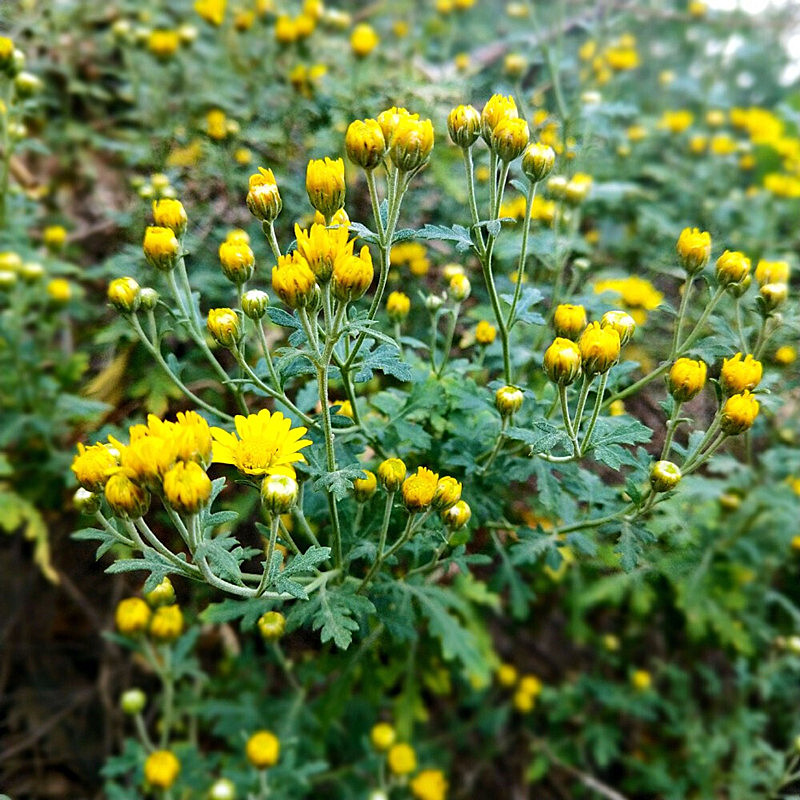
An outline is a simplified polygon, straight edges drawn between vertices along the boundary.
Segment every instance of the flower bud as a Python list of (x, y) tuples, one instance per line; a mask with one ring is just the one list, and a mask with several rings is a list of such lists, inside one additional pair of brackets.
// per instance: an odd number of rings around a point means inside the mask
[(563, 199), (565, 196), (566, 190), (568, 183), (566, 177), (558, 175), (549, 177), (546, 184), (547, 190), (550, 196), (555, 199)]
[(394, 134), (401, 119), (408, 118), (415, 120), (419, 120), (419, 115), (408, 112), (407, 109), (399, 107), (392, 107), (387, 109), (379, 114), (377, 120), (382, 130), (387, 148), (391, 145)]
[(385, 752), (396, 742), (396, 732), (393, 726), (388, 723), (382, 722), (373, 726), (370, 733), (370, 739), (373, 747), (380, 752)]
[(269, 297), (267, 293), (261, 290), (254, 289), (248, 291), (242, 296), (241, 305), (243, 313), (250, 319), (256, 321), (264, 317), (269, 305)]
[(41, 80), (35, 75), (29, 72), (21, 71), (16, 76), (14, 80), (14, 86), (17, 96), (21, 99), (27, 99), (41, 91), (43, 85)]
[(457, 302), (462, 302), (469, 297), (471, 290), (471, 285), (469, 280), (464, 274), (456, 274), (450, 279), (449, 288), (449, 294), (452, 299)]
[(390, 320), (394, 322), (401, 322), (407, 317), (410, 310), (410, 299), (405, 293), (394, 291), (387, 297), (386, 308)]
[(150, 503), (150, 493), (131, 480), (122, 470), (108, 478), (104, 490), (106, 500), (115, 515), (123, 519), (137, 520), (146, 514)]
[(581, 349), (574, 341), (561, 337), (557, 337), (544, 353), (544, 369), (550, 380), (559, 385), (566, 386), (574, 382), (581, 375), (582, 361)]
[(261, 484), (261, 499), (263, 508), (272, 515), (277, 516), (287, 513), (294, 505), (297, 499), (299, 491), (299, 485), (295, 479), (287, 475), (266, 475)]
[(351, 302), (360, 298), (367, 290), (371, 284), (374, 276), (374, 270), (370, 251), (368, 246), (364, 244), (358, 257), (345, 252), (334, 263), (331, 287), (334, 297), (341, 302)]
[(481, 113), (481, 134), (485, 142), (491, 147), (492, 132), (501, 121), (508, 119), (513, 119), (518, 117), (518, 113), (516, 105), (512, 97), (495, 94), (486, 103)]
[(521, 408), (524, 398), (523, 390), (513, 386), (503, 386), (497, 389), (495, 396), (495, 406), (502, 418), (509, 417)]
[(448, 116), (447, 123), (449, 135), (456, 145), (465, 150), (473, 146), (481, 131), (481, 118), (479, 113), (472, 105), (459, 105), (451, 110)]
[(79, 512), (88, 516), (96, 513), (101, 508), (101, 499), (99, 494), (91, 492), (81, 487), (76, 490), (73, 499), (73, 506)]
[(624, 346), (632, 337), (636, 328), (636, 323), (632, 316), (626, 312), (619, 310), (612, 310), (605, 313), (601, 319), (600, 323), (603, 328), (611, 328), (616, 331), (620, 339), (620, 347)]
[(140, 303), (140, 287), (137, 281), (130, 277), (122, 277), (114, 280), (109, 284), (107, 295), (109, 301), (116, 309), (122, 313), (132, 313), (139, 309)]
[(209, 800), (235, 800), (236, 796), (236, 789), (235, 785), (231, 780), (224, 778), (219, 778), (210, 788), (208, 796)]
[(785, 283), (769, 283), (761, 286), (759, 293), (764, 302), (767, 311), (773, 311), (785, 302), (788, 296), (788, 285)]
[(587, 317), (585, 308), (581, 305), (561, 304), (555, 308), (553, 324), (557, 336), (573, 340), (578, 338), (587, 325)]
[(400, 488), (406, 476), (406, 466), (402, 460), (398, 458), (390, 458), (385, 460), (379, 465), (377, 473), (379, 481), (384, 489), (388, 492), (395, 492)]
[(507, 164), (519, 157), (525, 150), (531, 137), (526, 120), (517, 117), (502, 120), (492, 129), (490, 145), (491, 149), (503, 162)]
[(755, 272), (755, 276), (759, 286), (775, 283), (782, 284), (788, 283), (790, 270), (788, 262), (784, 261), (767, 261), (762, 259), (758, 263)]
[(681, 471), (677, 465), (672, 462), (665, 460), (659, 460), (652, 465), (650, 472), (650, 483), (654, 492), (659, 493), (669, 491), (676, 488), (682, 477)]
[(697, 228), (690, 228), (686, 227), (680, 234), (676, 247), (682, 265), (689, 275), (694, 275), (703, 270), (709, 260), (711, 249), (711, 238), (708, 232), (702, 232)]
[(137, 597), (129, 597), (120, 601), (115, 610), (115, 624), (118, 630), (122, 635), (131, 637), (143, 633), (149, 625), (152, 613), (145, 601)]
[(668, 377), (668, 385), (669, 391), (675, 401), (681, 403), (691, 400), (701, 392), (705, 384), (707, 372), (707, 365), (701, 360), (694, 360), (687, 358), (679, 358), (671, 367)]
[(728, 398), (722, 408), (721, 428), (726, 435), (736, 435), (749, 429), (753, 424), (759, 412), (759, 403), (748, 390), (740, 394), (735, 394)]
[(444, 304), (444, 298), (442, 295), (430, 294), (425, 297), (425, 306), (427, 310), (433, 314)]
[(471, 510), (469, 505), (463, 500), (459, 500), (457, 503), (441, 512), (441, 518), (444, 524), (450, 531), (454, 531), (464, 527), (469, 521), (471, 517)]
[(444, 476), (438, 481), (434, 495), (431, 503), (434, 508), (441, 511), (445, 510), (453, 506), (460, 500), (462, 491), (462, 484), (454, 478), (450, 476)]
[(751, 268), (751, 261), (742, 252), (725, 250), (721, 256), (716, 261), (715, 271), (717, 282), (722, 286), (728, 286), (732, 284), (737, 284), (744, 280)]
[(248, 244), (239, 240), (223, 242), (219, 248), (219, 257), (223, 274), (230, 281), (238, 286), (249, 280), (253, 275), (255, 264), (255, 256)]
[(45, 274), (45, 271), (43, 266), (37, 262), (24, 262), (19, 269), (19, 277), (27, 284), (32, 284), (37, 282), (43, 278)]
[(270, 223), (274, 221), (282, 210), (282, 202), (275, 178), (272, 170), (259, 167), (259, 173), (251, 175), (249, 179), (249, 188), (246, 201), (249, 210), (255, 217), (263, 222)]
[(12, 271), (3, 269), (4, 270), (0, 270), (0, 290), (9, 290), (17, 283), (17, 275)]
[(151, 638), (158, 642), (165, 643), (175, 642), (182, 634), (184, 627), (184, 620), (182, 612), (180, 608), (177, 604), (171, 604), (158, 607), (155, 611), (151, 619), (148, 632)]
[(281, 256), (272, 271), (272, 287), (275, 292), (287, 306), (294, 309), (309, 306), (314, 298), (316, 283), (315, 276), (306, 259), (301, 256), (296, 249), (289, 255)]
[(377, 488), (377, 476), (371, 471), (367, 470), (363, 470), (365, 474), (365, 478), (358, 478), (354, 479), (353, 484), (354, 496), (357, 501), (362, 503), (368, 501), (374, 494)]
[(196, 514), (209, 503), (212, 487), (211, 481), (203, 468), (197, 463), (193, 461), (186, 463), (179, 461), (165, 473), (163, 481), (164, 498), (169, 505), (180, 514), (189, 515)]
[(157, 305), (159, 298), (158, 292), (154, 289), (150, 287), (141, 287), (139, 294), (140, 309), (147, 311), (153, 310)]
[(642, 692), (648, 690), (652, 684), (652, 676), (648, 671), (639, 669), (641, 670), (636, 670), (632, 673), (630, 678), (632, 686), (638, 691)]
[(366, 23), (360, 23), (354, 27), (350, 39), (350, 43), (353, 54), (358, 58), (364, 58), (375, 49), (379, 42), (379, 38), (373, 27)]
[(8, 74), (14, 63), (14, 54), (15, 50), (13, 40), (5, 36), (0, 36), (0, 71)]
[(276, 641), (284, 635), (286, 626), (286, 619), (284, 615), (277, 611), (270, 611), (265, 613), (259, 618), (257, 623), (260, 634), (265, 641), (272, 642)]
[(734, 357), (724, 360), (720, 375), (720, 385), (725, 395), (738, 394), (746, 390), (754, 390), (761, 380), (763, 371), (762, 363), (755, 359), (752, 354), (747, 354), (742, 361), (742, 353), (738, 352)]
[(242, 335), (241, 333), (239, 316), (233, 309), (227, 308), (210, 309), (207, 318), (207, 328), (217, 343), (228, 348), (234, 348), (240, 340)]
[(616, 330), (609, 326), (604, 328), (597, 322), (593, 322), (585, 329), (578, 342), (578, 346), (581, 354), (583, 370), (589, 375), (602, 374), (606, 372), (618, 362), (621, 348), (620, 337)]
[(248, 740), (246, 746), (246, 757), (251, 764), (258, 769), (265, 769), (273, 766), (278, 762), (280, 751), (280, 742), (277, 736), (267, 730), (262, 730), (252, 735)]
[(140, 688), (134, 688), (126, 691), (121, 695), (120, 702), (120, 707), (125, 714), (132, 716), (139, 714), (144, 710), (147, 702), (147, 696)]
[(48, 299), (53, 305), (60, 306), (66, 305), (72, 297), (72, 288), (70, 284), (66, 279), (60, 278), (56, 278), (48, 282), (46, 289)]
[(170, 271), (176, 266), (180, 250), (180, 246), (175, 234), (170, 228), (158, 226), (149, 226), (146, 230), (143, 242), (143, 251), (146, 259), (151, 266), (161, 271)]
[(163, 198), (153, 202), (153, 215), (156, 226), (172, 229), (176, 236), (180, 237), (185, 233), (188, 222), (188, 218), (183, 205), (179, 200), (167, 198)]
[(345, 138), (345, 148), (350, 161), (368, 171), (372, 170), (381, 164), (387, 149), (387, 145), (380, 124), (374, 119), (353, 121), (348, 127)]
[(327, 158), (308, 162), (306, 176), (306, 188), (309, 200), (312, 206), (320, 212), (326, 219), (330, 219), (344, 205), (345, 193), (344, 163), (341, 158), (334, 160)]
[(414, 772), (417, 768), (417, 759), (415, 751), (410, 745), (403, 743), (393, 744), (387, 754), (387, 762), (390, 772), (395, 775), (407, 775)]
[(548, 145), (534, 142), (528, 145), (523, 154), (522, 161), (522, 169), (527, 178), (533, 183), (537, 183), (545, 179), (552, 171), (555, 161), (555, 153), (552, 147)]
[(145, 598), (149, 605), (154, 608), (166, 605), (171, 605), (175, 603), (176, 597), (173, 585), (169, 578), (165, 576), (159, 584), (153, 589), (145, 594)]
[(396, 168), (402, 172), (412, 172), (421, 168), (429, 159), (434, 143), (434, 131), (430, 119), (418, 120), (409, 115), (399, 119), (389, 146), (389, 155)]

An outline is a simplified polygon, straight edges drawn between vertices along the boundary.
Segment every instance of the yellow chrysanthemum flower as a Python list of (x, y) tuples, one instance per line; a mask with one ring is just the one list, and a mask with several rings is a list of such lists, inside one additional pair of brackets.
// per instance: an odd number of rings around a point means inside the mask
[(414, 512), (421, 511), (430, 505), (435, 495), (439, 480), (439, 475), (424, 467), (419, 467), (417, 472), (406, 478), (402, 486), (403, 500), (408, 510)]
[(428, 769), (420, 772), (409, 784), (412, 794), (416, 800), (445, 800), (448, 788), (448, 783), (442, 771), (433, 769)]
[(234, 419), (238, 436), (215, 426), (211, 430), (213, 440), (213, 462), (231, 464), (244, 473), (256, 475), (281, 474), (294, 478), (296, 474), (292, 463), (297, 462), (305, 463), (305, 457), (298, 451), (311, 444), (311, 440), (301, 438), (308, 430), (304, 427), (291, 428), (291, 421), (278, 411), (271, 413), (265, 409), (246, 417), (238, 415)]
[(318, 281), (325, 284), (330, 278), (338, 256), (352, 256), (354, 240), (348, 241), (349, 230), (347, 226), (329, 227), (314, 223), (308, 231), (295, 224), (295, 234), (297, 242), (297, 250), (305, 259)]

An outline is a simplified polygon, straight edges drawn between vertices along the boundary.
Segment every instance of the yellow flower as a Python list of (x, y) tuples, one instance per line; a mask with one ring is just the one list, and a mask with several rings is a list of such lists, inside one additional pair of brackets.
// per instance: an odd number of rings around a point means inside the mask
[(375, 30), (368, 23), (360, 23), (353, 29), (350, 40), (351, 48), (355, 56), (359, 58), (363, 58), (373, 51), (379, 42), (379, 38)]
[(501, 386), (496, 390), (495, 397), (495, 407), (503, 418), (511, 415), (520, 409), (524, 400), (524, 395), (522, 390), (514, 386)]
[(308, 431), (305, 427), (291, 428), (291, 421), (278, 411), (271, 413), (264, 409), (247, 417), (239, 415), (235, 417), (237, 436), (217, 427), (211, 428), (213, 440), (213, 462), (231, 464), (244, 473), (256, 475), (280, 474), (294, 478), (296, 474), (292, 464), (296, 462), (305, 463), (305, 457), (298, 451), (312, 444), (310, 440), (300, 438)]
[(64, 305), (69, 302), (72, 296), (72, 288), (70, 282), (63, 278), (55, 278), (47, 283), (46, 290), (49, 300), (58, 305)]
[(471, 291), (471, 284), (467, 276), (462, 273), (455, 273), (450, 279), (448, 289), (448, 295), (457, 302), (462, 302), (468, 298)]
[(551, 146), (539, 142), (535, 142), (528, 145), (523, 154), (522, 163), (522, 168), (525, 175), (531, 182), (538, 183), (548, 176), (552, 171), (555, 161), (555, 152)]
[(676, 401), (681, 403), (693, 399), (703, 388), (706, 382), (707, 366), (702, 360), (694, 360), (687, 358), (679, 358), (671, 367), (668, 377), (668, 385), (670, 393)]
[(225, 14), (227, 0), (195, 0), (194, 7), (196, 13), (208, 22), (218, 27), (222, 24)]
[(180, 762), (172, 752), (167, 750), (158, 750), (149, 754), (145, 762), (144, 769), (145, 779), (151, 786), (165, 790), (173, 786), (181, 770)]
[(126, 636), (133, 636), (143, 632), (147, 629), (151, 616), (151, 609), (143, 599), (136, 597), (130, 597), (119, 602), (115, 611), (115, 620), (116, 626), (120, 633)]
[(258, 769), (265, 769), (274, 766), (278, 761), (280, 753), (280, 742), (277, 736), (271, 732), (266, 730), (260, 730), (252, 735), (248, 740), (246, 744), (246, 757), (251, 764)]
[(246, 200), (247, 205), (251, 213), (260, 220), (267, 222), (273, 222), (277, 217), (282, 209), (282, 200), (272, 170), (259, 167), (259, 172), (249, 176), (249, 188)]
[(389, 750), (387, 756), (387, 761), (390, 771), (396, 775), (406, 775), (414, 771), (417, 766), (417, 761), (415, 751), (410, 745), (403, 743), (399, 743), (393, 745)]
[(261, 484), (260, 491), (262, 505), (272, 518), (288, 513), (297, 501), (300, 486), (294, 478), (284, 474), (266, 475)]
[(797, 357), (797, 351), (793, 346), (785, 345), (777, 349), (774, 354), (774, 359), (776, 363), (782, 366), (787, 366), (793, 363)]
[(448, 788), (448, 783), (442, 771), (431, 769), (422, 771), (412, 779), (409, 785), (412, 795), (418, 800), (445, 800)]
[(509, 163), (524, 153), (529, 141), (530, 133), (526, 120), (517, 117), (501, 119), (493, 128), (491, 134), (490, 146), (493, 152), (505, 163)]
[(220, 109), (212, 109), (207, 112), (206, 117), (206, 132), (209, 138), (219, 141), (224, 140), (228, 135), (229, 131), (227, 118), (224, 112)]
[(636, 670), (632, 673), (630, 678), (632, 686), (638, 691), (642, 692), (648, 690), (652, 684), (652, 676), (647, 670)]
[(150, 621), (149, 630), (149, 635), (155, 640), (159, 642), (166, 643), (172, 642), (179, 638), (183, 631), (184, 623), (183, 615), (180, 607), (176, 604), (160, 606), (155, 611)]
[(608, 371), (619, 359), (621, 345), (619, 335), (613, 327), (603, 327), (597, 322), (592, 322), (583, 332), (578, 342), (578, 346), (581, 354), (583, 370), (589, 375), (602, 374)]
[(437, 489), (439, 479), (439, 475), (424, 467), (419, 467), (416, 472), (405, 479), (402, 486), (403, 500), (408, 510), (412, 512), (422, 511), (431, 504)]
[(88, 447), (79, 442), (77, 446), (78, 454), (74, 457), (71, 467), (80, 485), (89, 492), (96, 493), (102, 491), (112, 470), (117, 467), (117, 460), (113, 453), (105, 445), (97, 443)]
[(742, 252), (725, 250), (721, 256), (717, 259), (715, 269), (716, 277), (719, 284), (725, 286), (732, 284), (741, 282), (748, 274), (751, 268), (751, 261)]
[(402, 460), (398, 458), (390, 458), (383, 461), (378, 468), (378, 477), (385, 490), (389, 492), (394, 492), (398, 490), (405, 479), (407, 470), (406, 466)]
[(341, 302), (349, 302), (359, 299), (367, 290), (371, 284), (374, 276), (374, 271), (371, 254), (368, 246), (364, 244), (358, 257), (343, 251), (336, 259), (333, 269), (331, 288), (334, 297)]
[(174, 231), (170, 227), (154, 226), (147, 226), (143, 242), (143, 251), (146, 259), (151, 266), (161, 271), (169, 271), (175, 267), (180, 250), (180, 246)]
[(703, 269), (709, 260), (711, 249), (711, 238), (709, 233), (705, 231), (701, 232), (698, 228), (690, 228), (686, 227), (681, 233), (676, 245), (676, 249), (684, 267), (689, 274), (695, 274)]
[(617, 71), (625, 71), (635, 69), (639, 64), (639, 57), (638, 53), (634, 47), (615, 46), (606, 50), (604, 54), (605, 60), (610, 68)]
[(174, 30), (157, 29), (150, 32), (147, 43), (148, 48), (153, 55), (160, 59), (165, 60), (174, 55), (178, 48), (180, 43), (180, 38), (178, 32)]
[(723, 392), (727, 395), (738, 394), (746, 390), (754, 390), (761, 380), (763, 371), (762, 363), (755, 359), (752, 354), (747, 354), (742, 361), (742, 352), (737, 352), (734, 357), (724, 360), (720, 376), (720, 382)]
[(241, 337), (241, 332), (239, 316), (233, 309), (227, 308), (209, 309), (207, 320), (207, 328), (217, 342), (224, 347), (232, 348), (237, 344)]
[(687, 6), (687, 10), (690, 15), (695, 18), (702, 18), (706, 16), (708, 9), (707, 4), (701, 0), (690, 0)]
[(496, 126), (503, 120), (516, 118), (519, 116), (515, 102), (512, 96), (505, 96), (498, 94), (494, 94), (487, 102), (481, 112), (481, 132), (485, 142), (491, 146), (491, 141), (492, 133)]
[(345, 148), (350, 161), (366, 170), (371, 170), (382, 163), (387, 147), (380, 124), (374, 119), (354, 120), (348, 127), (345, 137)]
[(523, 692), (533, 697), (536, 697), (540, 695), (543, 688), (543, 682), (536, 676), (531, 674), (527, 674), (522, 676), (519, 682), (519, 691)]
[(788, 285), (785, 283), (768, 283), (760, 287), (759, 294), (763, 301), (768, 312), (774, 311), (779, 306), (785, 302), (788, 296)]
[(400, 322), (407, 317), (410, 310), (410, 299), (405, 293), (394, 291), (387, 296), (386, 307), (387, 313), (390, 319), (395, 322)]
[(680, 468), (675, 464), (667, 460), (659, 460), (652, 465), (649, 477), (651, 486), (654, 492), (660, 493), (669, 491), (677, 487), (682, 477)]
[(434, 143), (434, 131), (430, 119), (418, 120), (416, 115), (400, 116), (389, 144), (389, 154), (394, 165), (402, 172), (412, 172), (422, 167), (429, 159)]
[(401, 119), (410, 118), (414, 120), (419, 120), (419, 115), (410, 113), (408, 110), (402, 107), (392, 107), (385, 110), (378, 115), (377, 120), (382, 130), (387, 147), (391, 144), (395, 131)]
[(612, 402), (609, 406), (609, 412), (611, 416), (623, 416), (626, 412), (626, 408), (623, 400), (617, 399)]
[(590, 175), (583, 173), (576, 173), (567, 183), (564, 189), (564, 197), (566, 201), (572, 205), (579, 205), (587, 196), (592, 186), (593, 180)]
[(520, 690), (518, 690), (513, 694), (512, 702), (515, 710), (523, 714), (527, 714), (531, 712), (535, 705), (535, 698), (530, 694)]
[(66, 241), (67, 235), (66, 229), (60, 225), (53, 225), (45, 228), (43, 232), (43, 241), (48, 250), (57, 251), (63, 247)]
[(740, 394), (734, 394), (727, 399), (722, 409), (721, 427), (723, 432), (729, 435), (736, 435), (749, 429), (753, 424), (759, 412), (759, 403), (751, 392), (747, 390)]
[(632, 142), (637, 142), (642, 140), (647, 137), (647, 129), (641, 125), (631, 125), (626, 132), (627, 138)]
[(624, 346), (632, 337), (635, 332), (636, 327), (636, 323), (633, 317), (625, 312), (620, 310), (612, 310), (605, 313), (601, 319), (600, 323), (603, 328), (609, 327), (615, 330), (619, 336), (621, 346)]
[(478, 344), (485, 346), (492, 344), (496, 340), (497, 331), (495, 327), (489, 322), (485, 320), (480, 320), (477, 325), (475, 331), (475, 338)]
[(759, 286), (775, 283), (788, 283), (790, 270), (788, 262), (784, 261), (768, 261), (763, 259), (758, 262), (755, 272), (755, 276)]
[(574, 382), (581, 375), (582, 361), (581, 349), (574, 341), (558, 336), (547, 349), (544, 356), (544, 369), (550, 380), (560, 385), (566, 386)]
[(508, 53), (505, 57), (503, 64), (505, 73), (514, 78), (520, 77), (527, 68), (529, 64), (523, 55), (516, 53)]
[(666, 111), (663, 113), (658, 126), (665, 129), (674, 134), (682, 133), (692, 125), (694, 118), (692, 112), (685, 110), (678, 110), (674, 111)]
[(462, 484), (454, 478), (449, 476), (444, 476), (438, 481), (432, 501), (432, 506), (438, 510), (445, 510), (455, 505), (461, 500)]
[(132, 481), (122, 470), (110, 476), (104, 487), (105, 498), (114, 514), (124, 519), (137, 519), (143, 516), (148, 510), (150, 501), (150, 495), (148, 491)]
[(268, 641), (276, 641), (282, 637), (285, 631), (286, 623), (286, 619), (284, 615), (277, 611), (270, 611), (264, 613), (259, 619), (257, 625), (262, 638)]
[(380, 722), (373, 726), (370, 733), (370, 739), (372, 744), (375, 749), (381, 752), (388, 750), (395, 743), (396, 737), (396, 732), (393, 726), (388, 723)]
[(597, 282), (594, 287), (595, 293), (600, 294), (607, 291), (617, 293), (620, 297), (623, 305), (627, 307), (636, 323), (641, 325), (646, 319), (646, 311), (650, 311), (658, 307), (663, 299), (663, 294), (655, 289), (652, 283), (637, 276), (633, 276), (623, 279), (612, 279)]
[(122, 277), (114, 280), (110, 283), (107, 292), (107, 297), (110, 303), (119, 311), (123, 313), (132, 313), (138, 309), (140, 302), (140, 286), (132, 277)]
[(153, 609), (163, 605), (172, 605), (175, 601), (175, 597), (174, 586), (168, 577), (164, 577), (160, 583), (152, 590), (146, 593), (145, 598), (147, 602)]
[(255, 255), (247, 243), (239, 240), (232, 241), (228, 240), (220, 245), (218, 253), (223, 273), (228, 280), (237, 285), (241, 285), (252, 277), (255, 265)]
[(564, 304), (560, 304), (555, 309), (553, 321), (554, 328), (557, 336), (573, 340), (577, 339), (587, 324), (587, 316), (585, 308), (581, 305)]
[(471, 105), (459, 105), (451, 110), (448, 116), (447, 123), (449, 135), (454, 143), (463, 149), (468, 149), (474, 144), (481, 132), (481, 117), (478, 111)]
[(498, 683), (505, 688), (511, 688), (517, 683), (518, 677), (517, 669), (511, 664), (504, 663), (500, 665), (495, 674)]
[(165, 499), (173, 509), (184, 514), (195, 514), (209, 502), (212, 486), (210, 479), (201, 466), (194, 462), (178, 462), (165, 473), (163, 484), (163, 488)]
[(15, 47), (12, 39), (5, 36), (0, 36), (0, 70), (4, 71), (13, 65), (13, 60)]
[(452, 506), (440, 512), (440, 516), (444, 524), (449, 530), (454, 531), (465, 526), (471, 518), (472, 514), (470, 506), (464, 500), (460, 500)]
[(170, 198), (163, 198), (153, 202), (153, 215), (156, 226), (173, 230), (177, 236), (181, 236), (185, 232), (188, 222), (188, 218), (183, 205), (179, 200)]
[(377, 488), (377, 478), (375, 474), (368, 470), (363, 470), (366, 477), (353, 479), (353, 488), (355, 497), (358, 502), (365, 502), (373, 496)]
[(303, 230), (296, 223), (295, 232), (297, 244), (297, 250), (305, 260), (319, 282), (324, 283), (329, 280), (334, 268), (334, 264), (338, 257), (352, 256), (354, 241), (348, 241), (348, 226), (329, 227), (314, 223), (309, 230)]
[(336, 414), (352, 419), (354, 418), (353, 408), (351, 402), (348, 400), (344, 400), (339, 403), (339, 407)]
[(275, 22), (274, 33), (277, 42), (282, 45), (287, 45), (296, 41), (298, 37), (297, 28), (294, 21), (287, 15), (280, 15)]
[(307, 166), (306, 177), (306, 188), (310, 204), (328, 219), (332, 217), (344, 205), (345, 193), (344, 163), (341, 158), (334, 160), (327, 158), (316, 160), (310, 160)]
[(272, 271), (272, 288), (287, 306), (294, 309), (304, 307), (310, 303), (314, 296), (316, 284), (315, 276), (308, 263), (297, 249), (289, 255), (281, 256)]

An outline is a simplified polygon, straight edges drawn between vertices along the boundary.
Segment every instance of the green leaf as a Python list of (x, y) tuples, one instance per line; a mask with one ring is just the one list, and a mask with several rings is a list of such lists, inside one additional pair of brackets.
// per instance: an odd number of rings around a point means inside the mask
[(319, 630), (322, 644), (332, 640), (339, 649), (346, 650), (352, 642), (353, 632), (361, 628), (358, 618), (375, 612), (375, 607), (367, 597), (355, 594), (355, 587), (348, 585), (341, 586), (330, 589), (324, 584), (307, 603), (295, 605), (287, 619), (287, 629), (291, 631), (305, 624), (311, 623), (312, 629)]
[(630, 572), (638, 565), (643, 553), (643, 545), (655, 541), (655, 536), (645, 528), (639, 525), (625, 521), (623, 521), (621, 531), (616, 543), (615, 550), (620, 559), (620, 565), (626, 572)]
[(515, 565), (533, 564), (550, 552), (558, 547), (559, 541), (555, 535), (527, 528), (520, 528), (518, 532), (519, 541), (510, 549), (510, 562)]
[(399, 380), (405, 382), (411, 381), (413, 374), (410, 366), (405, 362), (400, 360), (401, 356), (399, 349), (395, 345), (381, 344), (373, 351), (367, 354), (360, 362), (358, 371), (354, 375), (353, 380), (358, 383), (368, 381), (372, 378), (373, 370), (378, 370)]
[(507, 437), (529, 445), (531, 454), (550, 452), (560, 445), (569, 445), (569, 438), (565, 432), (545, 420), (536, 420), (531, 425), (531, 430), (518, 427), (511, 427), (506, 432)]
[(353, 464), (333, 472), (326, 472), (314, 481), (313, 488), (322, 491), (326, 491), (334, 494), (336, 498), (340, 500), (347, 496), (352, 491), (353, 481), (356, 479), (364, 478), (365, 474), (363, 468), (357, 464)]
[(456, 249), (460, 251), (469, 250), (473, 245), (468, 229), (460, 225), (450, 227), (427, 224), (421, 229), (403, 229), (396, 232), (393, 238), (393, 243), (415, 239), (433, 241), (451, 241), (456, 243)]

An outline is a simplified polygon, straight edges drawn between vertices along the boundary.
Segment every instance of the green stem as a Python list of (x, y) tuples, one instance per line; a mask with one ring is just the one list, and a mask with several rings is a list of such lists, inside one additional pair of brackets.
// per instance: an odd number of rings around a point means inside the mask
[[(458, 301), (450, 313), (450, 319), (446, 333), (442, 356), (442, 361), (436, 373), (437, 377), (441, 377), (448, 360), (450, 351), (452, 347), (457, 320), (461, 305)], [(432, 358), (436, 355), (432, 352)]]
[(581, 448), (581, 455), (585, 454), (587, 449), (591, 443), (591, 438), (597, 422), (601, 408), (604, 407), (603, 400), (607, 384), (609, 372), (605, 372), (602, 376), (597, 390), (597, 394), (592, 414), (583, 441)]
[(661, 460), (668, 459), (673, 439), (679, 423), (679, 414), (681, 409), (682, 403), (678, 401), (674, 401), (674, 408), (666, 428), (666, 434), (660, 457)]
[(677, 351), (681, 332), (695, 275), (689, 275), (686, 281), (677, 316), (674, 329), (672, 343), (670, 349), (670, 354), (667, 360), (672, 362)]
[(531, 221), (530, 219), (533, 202), (536, 194), (537, 184), (533, 182), (529, 182), (529, 186), (526, 203), (522, 241), (518, 266), (516, 283), (513, 300), (506, 319), (506, 324), (510, 331), (515, 321), (514, 316), (519, 299), (521, 295), (522, 285), (525, 273), (525, 264), (527, 256), (528, 241)]
[(588, 397), (589, 390), (594, 379), (594, 375), (584, 374), (574, 417), (574, 428), (576, 432), (580, 431), (581, 424), (585, 407)]
[(359, 590), (369, 584), (376, 572), (380, 569), (385, 557), (384, 553), (387, 535), (390, 522), (395, 492), (391, 491), (387, 493), (379, 537), (379, 542), (377, 547), (375, 560), (369, 569), (361, 583)]
[(265, 554), (265, 564), (263, 573), (258, 587), (256, 591), (256, 596), (259, 596), (266, 588), (272, 563), (273, 556), (275, 549), (280, 521), (280, 515), (272, 514), (270, 520), (270, 533)]
[(567, 433), (573, 446), (573, 451), (576, 458), (580, 456), (581, 452), (580, 446), (577, 440), (575, 431), (570, 417), (567, 396), (567, 390), (566, 386), (559, 384), (558, 390), (563, 422)]
[(509, 421), (509, 417), (503, 416), (501, 420), (501, 427), (493, 447), (486, 462), (477, 472), (482, 475), (487, 472), (494, 462), (501, 449), (506, 437), (505, 434)]
[(263, 225), (262, 228), (267, 238), (276, 262), (281, 258), (281, 250), (275, 233), (273, 221)]

